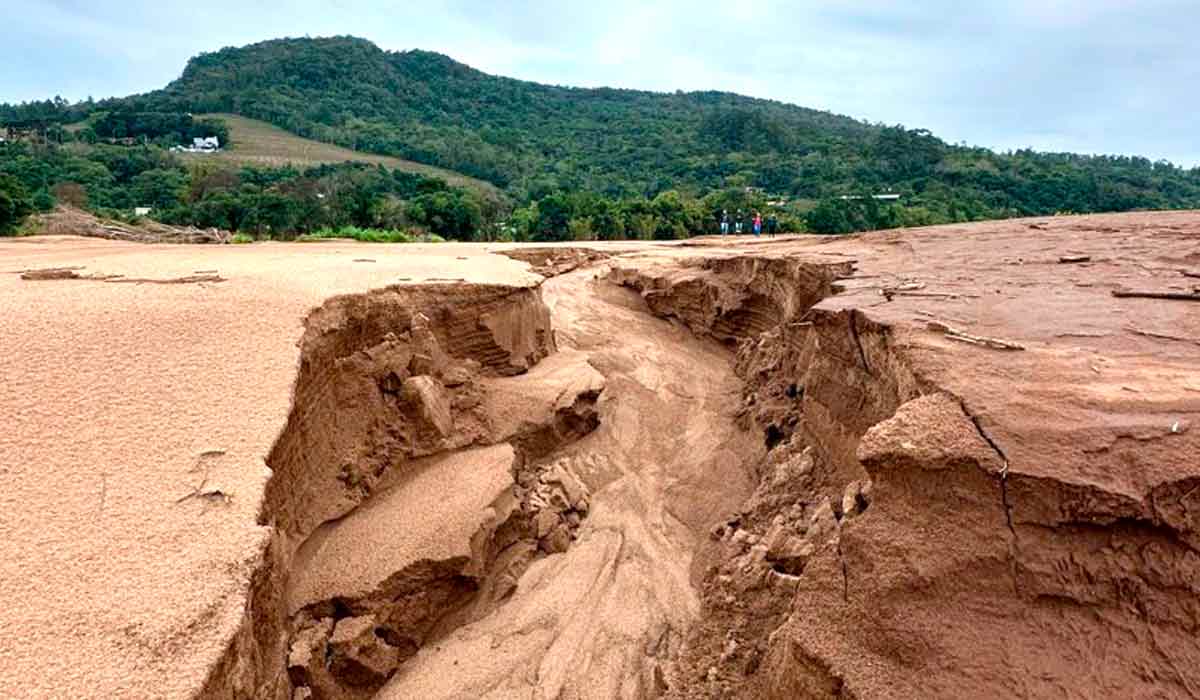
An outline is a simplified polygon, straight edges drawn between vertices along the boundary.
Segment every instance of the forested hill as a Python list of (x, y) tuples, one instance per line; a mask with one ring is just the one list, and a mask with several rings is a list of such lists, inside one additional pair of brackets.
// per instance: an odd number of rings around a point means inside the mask
[[(1007, 154), (947, 144), (928, 131), (878, 125), (784, 103), (715, 92), (674, 93), (559, 87), (488, 75), (439, 54), (424, 51), (388, 52), (361, 38), (280, 39), (203, 54), (190, 61), (180, 78), (158, 91), (132, 97), (71, 105), (59, 101), (24, 105), (0, 105), (0, 120), (52, 114), (59, 123), (88, 119), (145, 121), (163, 116), (191, 118), (188, 114), (232, 113), (263, 120), (312, 139), (445, 168), (488, 181), (508, 190), (518, 231), (542, 237), (603, 235), (678, 236), (712, 230), (720, 210), (772, 210), (794, 228), (834, 232), (1029, 215), (1200, 207), (1200, 169), (1187, 170), (1143, 158), (1019, 152)], [(868, 195), (900, 194), (899, 202), (881, 202)], [(212, 129), (219, 125), (197, 123), (192, 127)]]
[(558, 191), (595, 193), (609, 196), (652, 195), (671, 189), (698, 194), (733, 185), (755, 186), (770, 194), (813, 201), (845, 194), (886, 191), (902, 192), (918, 223), (1015, 215), (1200, 206), (1200, 175), (1144, 159), (1021, 152), (1010, 155), (948, 145), (925, 131), (871, 125), (841, 116), (782, 103), (717, 92), (664, 94), (629, 90), (556, 87), (488, 75), (438, 54), (422, 51), (386, 52), (364, 39), (339, 37), (320, 39), (282, 39), (200, 55), (164, 90), (132, 99), (143, 109), (231, 112), (262, 119), (302, 135), (359, 149), (397, 156), (462, 172), (507, 187), (520, 202)]
[(610, 194), (642, 194), (689, 185), (720, 187), (725, 177), (745, 170), (755, 182), (775, 191), (794, 187), (796, 158), (809, 154), (835, 154), (858, 151), (879, 129), (844, 117), (784, 104), (721, 93), (662, 94), (627, 90), (556, 87), (488, 75), (439, 54), (422, 51), (389, 53), (364, 40), (342, 37), (326, 39), (284, 39), (201, 55), (190, 62), (181, 77), (163, 90), (138, 99), (148, 109), (184, 108), (200, 112), (234, 112), (270, 122), (305, 136), (437, 165), (533, 194), (556, 189), (593, 191)]

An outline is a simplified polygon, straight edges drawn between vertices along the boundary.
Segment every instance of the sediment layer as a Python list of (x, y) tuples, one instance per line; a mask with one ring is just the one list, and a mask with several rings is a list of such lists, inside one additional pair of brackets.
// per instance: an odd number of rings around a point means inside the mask
[[(579, 520), (567, 522), (568, 513), (586, 514), (586, 499), (565, 472), (537, 492), (539, 469), (531, 461), (593, 430), (603, 378), (587, 367), (526, 386), (520, 376), (556, 350), (549, 318), (538, 288), (474, 285), (395, 287), (331, 299), (308, 316), (290, 419), (270, 455), (272, 472), (260, 518), (274, 533), (255, 578), (243, 625), (221, 664), (212, 673), (203, 697), (265, 698), (301, 696), (324, 700), (369, 697), (440, 628), (500, 603), (540, 550), (559, 551), (569, 546)], [(498, 397), (524, 398), (521, 421), (495, 420), (491, 412)], [(523, 490), (516, 483), (520, 475), (535, 482)]]
[[(857, 272), (852, 264), (743, 257), (617, 266), (611, 278), (640, 291), (655, 314), (679, 319), (695, 331), (737, 346), (737, 371), (746, 383), (742, 417), (756, 427), (771, 450), (760, 466), (757, 492), (712, 533), (723, 545), (724, 562), (710, 569), (703, 584), (703, 622), (692, 629), (683, 662), (684, 676), (668, 693), (672, 697), (820, 698), (825, 697), (1087, 697), (1112, 692), (1124, 696), (1195, 697), (1200, 690), (1200, 646), (1195, 643), (1200, 572), (1195, 503), (1200, 465), (1188, 458), (1200, 445), (1187, 428), (1196, 413), (1173, 399), (1160, 405), (1171, 417), (1155, 429), (1120, 423), (1097, 445), (1082, 445), (1082, 454), (1050, 450), (1051, 466), (1012, 457), (1019, 452), (991, 434), (995, 417), (974, 410), (978, 396), (960, 396), (914, 342), (911, 326), (892, 323), (898, 313), (862, 311), (849, 302), (821, 303)], [(1089, 473), (1116, 473), (1142, 461), (1152, 477), (1132, 492), (1089, 477)], [(1118, 448), (1124, 461), (1100, 465)]]

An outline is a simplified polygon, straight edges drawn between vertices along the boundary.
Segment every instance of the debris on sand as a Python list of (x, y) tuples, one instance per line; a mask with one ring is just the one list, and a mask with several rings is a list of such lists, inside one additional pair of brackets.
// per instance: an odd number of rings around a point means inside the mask
[(98, 281), (108, 283), (141, 284), (177, 284), (218, 283), (226, 280), (217, 274), (196, 274), (173, 278), (130, 278), (119, 275), (92, 274), (84, 275), (77, 273), (82, 267), (73, 268), (52, 268), (29, 270), (22, 272), (20, 276), (22, 280), (31, 281), (77, 280), (90, 281)]
[(943, 333), (945, 337), (954, 340), (973, 344), (998, 350), (1018, 351), (1025, 350), (1024, 346), (1011, 341), (971, 334), (937, 321), (931, 321), (926, 325), (929, 330)]
[(1143, 298), (1167, 300), (1200, 301), (1200, 291), (1189, 292), (1175, 292), (1132, 290), (1112, 290), (1112, 296), (1120, 298)]
[(172, 226), (149, 220), (134, 224), (102, 219), (88, 212), (66, 205), (61, 205), (49, 213), (36, 215), (31, 226), (41, 233), (51, 235), (70, 235), (101, 238), (142, 243), (179, 243), (183, 244), (228, 243), (233, 235), (229, 232), (214, 228), (206, 229)]
[(1141, 329), (1131, 326), (1127, 326), (1125, 330), (1134, 334), (1157, 339), (1185, 342), (1200, 345), (1200, 339), (1169, 334)]
[(23, 271), (19, 274), (22, 280), (33, 281), (62, 280), (67, 279), (83, 279), (76, 270), (83, 269), (82, 267), (67, 267), (65, 268), (55, 268), (35, 269)]

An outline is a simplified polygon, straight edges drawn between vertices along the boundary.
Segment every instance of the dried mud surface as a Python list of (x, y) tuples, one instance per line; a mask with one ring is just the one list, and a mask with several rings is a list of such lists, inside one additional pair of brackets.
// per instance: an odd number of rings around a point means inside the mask
[[(0, 548), (1, 635), (0, 678), (24, 697), (401, 698), (620, 698), (1197, 697), (1199, 693), (1200, 305), (1183, 299), (1113, 297), (1114, 289), (1186, 295), (1200, 284), (1200, 213), (1155, 213), (987, 223), (840, 238), (696, 239), (680, 244), (383, 247), (340, 243), (187, 248), (55, 237), (0, 242), (0, 364), (6, 431), (0, 438)], [(193, 279), (189, 284), (113, 284), (109, 281)]]

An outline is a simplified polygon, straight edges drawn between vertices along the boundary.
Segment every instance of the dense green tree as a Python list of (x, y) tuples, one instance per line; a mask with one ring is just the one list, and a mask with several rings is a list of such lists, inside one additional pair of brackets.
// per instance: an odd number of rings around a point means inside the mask
[(251, 206), (239, 228), (251, 230), (260, 235), (276, 232), (284, 233), (296, 230), (301, 211), (296, 200), (275, 192), (268, 191), (260, 193), (253, 197)]
[(532, 239), (538, 241), (564, 241), (570, 239), (569, 225), (573, 212), (573, 208), (570, 200), (565, 194), (555, 193), (538, 201), (535, 218), (533, 222)]
[(13, 176), (0, 173), (0, 235), (12, 233), (34, 210), (34, 204), (29, 193), (21, 183)]
[(145, 171), (135, 176), (131, 181), (130, 193), (137, 206), (149, 207), (157, 209), (170, 209), (178, 205), (187, 192), (187, 180), (184, 172), (179, 170), (154, 169)]

